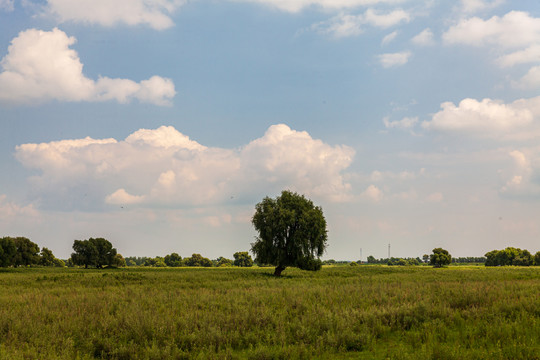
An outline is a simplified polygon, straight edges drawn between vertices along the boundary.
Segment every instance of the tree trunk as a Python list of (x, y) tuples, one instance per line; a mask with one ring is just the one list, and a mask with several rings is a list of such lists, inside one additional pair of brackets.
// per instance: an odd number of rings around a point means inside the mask
[(281, 265), (278, 265), (275, 269), (274, 276), (279, 277), (280, 277), (283, 270), (285, 270), (285, 267)]

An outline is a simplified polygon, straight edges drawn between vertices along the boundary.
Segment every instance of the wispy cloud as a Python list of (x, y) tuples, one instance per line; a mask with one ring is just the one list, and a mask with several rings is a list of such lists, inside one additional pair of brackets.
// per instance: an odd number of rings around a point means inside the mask
[(402, 52), (394, 53), (389, 53), (378, 55), (378, 59), (381, 66), (385, 68), (389, 68), (401, 66), (406, 64), (411, 56), (411, 52), (407, 51)]
[(47, 11), (54, 16), (58, 17), (61, 22), (75, 22), (100, 25), (109, 27), (119, 24), (132, 25), (146, 25), (157, 30), (161, 30), (169, 28), (174, 25), (170, 15), (187, 1), (183, 0), (117, 0), (113, 1), (103, 0), (48, 0), (48, 4)]

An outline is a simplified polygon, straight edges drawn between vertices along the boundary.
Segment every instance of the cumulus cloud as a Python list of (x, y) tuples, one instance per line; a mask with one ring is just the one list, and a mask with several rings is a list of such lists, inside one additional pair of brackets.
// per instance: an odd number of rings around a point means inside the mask
[(306, 8), (313, 7), (317, 7), (325, 9), (337, 10), (342, 9), (354, 8), (362, 6), (368, 6), (380, 4), (391, 4), (402, 3), (404, 0), (233, 0), (231, 1), (242, 2), (256, 3), (271, 6), (280, 10), (290, 12), (298, 12)]
[(411, 15), (407, 12), (400, 9), (394, 10), (388, 13), (380, 13), (372, 9), (367, 9), (363, 14), (355, 15), (342, 13), (326, 21), (321, 22), (312, 26), (312, 29), (322, 34), (331, 35), (337, 38), (341, 38), (345, 37), (354, 36), (361, 34), (364, 26), (372, 26), (382, 28), (388, 28), (397, 24), (410, 21)]
[(423, 46), (427, 46), (432, 45), (434, 44), (433, 33), (428, 27), (421, 32), (412, 38), (410, 41), (416, 45)]
[(330, 201), (347, 201), (350, 197), (350, 185), (344, 180), (342, 172), (348, 168), (355, 152), (347, 146), (332, 146), (313, 138), (306, 132), (292, 130), (287, 125), (272, 125), (263, 136), (240, 148), (226, 149), (203, 146), (170, 126), (163, 126), (154, 130), (142, 129), (133, 133), (123, 140), (107, 139), (98, 140), (89, 138), (37, 144), (24, 144), (16, 147), (16, 157), (26, 167), (38, 170), (40, 174), (30, 179), (34, 197), (46, 206), (62, 208), (97, 208), (106, 204), (122, 206), (200, 206), (229, 202), (233, 199), (248, 199), (289, 189)]
[(443, 35), (443, 40), (449, 44), (462, 44), (474, 46), (493, 45), (504, 48), (517, 48), (536, 43), (540, 34), (540, 18), (531, 17), (527, 12), (515, 11), (511, 11), (502, 17), (494, 16), (487, 20), (476, 17), (462, 20), (457, 24), (449, 28)]
[(378, 60), (382, 67), (387, 68), (396, 67), (404, 65), (407, 63), (412, 53), (408, 51), (403, 52), (382, 54), (378, 56)]
[(109, 27), (117, 24), (136, 25), (142, 24), (161, 31), (174, 25), (170, 15), (182, 5), (185, 3), (185, 0), (117, 0), (113, 1), (103, 0), (48, 0), (48, 11), (55, 16), (59, 18), (61, 22), (77, 22), (91, 24), (97, 24)]
[(538, 135), (538, 118), (540, 114), (540, 97), (517, 100), (509, 104), (487, 98), (480, 101), (468, 98), (461, 101), (458, 105), (448, 102), (441, 104), (441, 110), (432, 116), (431, 121), (426, 121), (421, 124), (426, 129), (444, 132), (463, 133), (483, 137), (514, 139), (531, 138)]
[(134, 99), (158, 105), (167, 105), (175, 94), (174, 85), (170, 79), (154, 76), (139, 83), (128, 79), (117, 79), (105, 77), (101, 77), (96, 81), (86, 77), (83, 73), (83, 66), (76, 51), (69, 47), (75, 43), (76, 39), (56, 28), (51, 31), (44, 31), (32, 29), (21, 32), (17, 37), (13, 39), (8, 49), (8, 53), (0, 62), (2, 69), (0, 76), (0, 102), (14, 104), (44, 102), (53, 100), (77, 102), (82, 101), (105, 101), (114, 100), (124, 104)]

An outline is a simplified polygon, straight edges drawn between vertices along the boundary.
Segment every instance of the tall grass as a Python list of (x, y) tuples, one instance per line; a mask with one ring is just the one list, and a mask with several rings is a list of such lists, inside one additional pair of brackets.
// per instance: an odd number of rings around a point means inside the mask
[(212, 269), (129, 269), (107, 270), (59, 269), (12, 269), (0, 272), (0, 359), (93, 359), (311, 359), (316, 358), (387, 359), (540, 359), (540, 268), (500, 268), (462, 267), (439, 269), (420, 267), (394, 268), (382, 266), (324, 268), (319, 272), (307, 272), (288, 268), (281, 279), (271, 276), (273, 269), (216, 268)]

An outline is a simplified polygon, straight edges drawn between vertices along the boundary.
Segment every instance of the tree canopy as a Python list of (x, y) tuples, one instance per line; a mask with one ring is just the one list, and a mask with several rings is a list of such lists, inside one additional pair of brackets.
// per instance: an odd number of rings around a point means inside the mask
[(256, 211), (252, 219), (252, 223), (259, 235), (253, 244), (251, 250), (255, 257), (255, 261), (259, 264), (270, 264), (276, 266), (274, 275), (278, 277), (287, 266), (291, 266), (306, 270), (319, 270), (322, 264), (319, 259), (323, 254), (327, 244), (327, 225), (321, 208), (314, 205), (312, 201), (294, 192), (284, 191), (274, 199), (266, 197), (255, 207)]
[(234, 266), (243, 267), (249, 267), (253, 266), (253, 261), (251, 257), (247, 251), (245, 252), (238, 252), (234, 253), (234, 263), (233, 261)]
[(118, 260), (116, 259), (117, 251), (108, 240), (101, 238), (91, 238), (87, 240), (75, 240), (73, 246), (74, 253), (72, 253), (71, 258), (74, 265), (78, 265), (87, 267), (89, 266), (93, 266), (97, 268), (102, 268), (105, 266), (114, 266), (118, 264)]
[(441, 267), (445, 265), (447, 265), (451, 263), (452, 258), (448, 251), (444, 249), (440, 248), (436, 248), (434, 249), (433, 250), (433, 254), (430, 255), (430, 265), (432, 265), (435, 267)]

